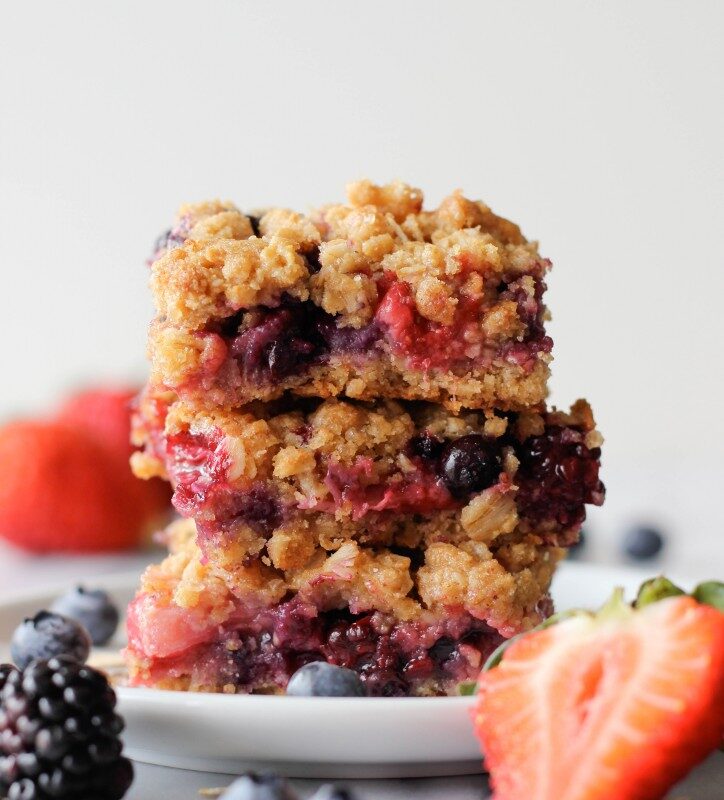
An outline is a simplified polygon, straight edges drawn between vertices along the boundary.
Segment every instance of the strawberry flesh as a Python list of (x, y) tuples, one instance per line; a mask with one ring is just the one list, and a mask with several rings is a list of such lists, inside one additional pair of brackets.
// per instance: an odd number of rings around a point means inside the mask
[(498, 800), (657, 800), (721, 742), (724, 731), (724, 614), (687, 597), (676, 597), (621, 615), (577, 616), (523, 637), (508, 648), (500, 665), (482, 676), (475, 722)]

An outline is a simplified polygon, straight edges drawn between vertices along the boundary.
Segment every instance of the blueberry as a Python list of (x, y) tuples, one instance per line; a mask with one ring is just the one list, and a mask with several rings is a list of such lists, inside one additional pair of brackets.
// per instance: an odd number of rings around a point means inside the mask
[(63, 615), (43, 610), (31, 618), (27, 618), (16, 628), (11, 641), (11, 655), (18, 668), (23, 669), (34, 659), (46, 659), (63, 655), (70, 657), (81, 663), (85, 662), (89, 654), (91, 645), (90, 635), (80, 623)]
[(177, 227), (168, 229), (158, 236), (154, 243), (152, 252), (148, 262), (150, 264), (167, 251), (175, 248), (181, 245), (185, 241), (187, 232), (182, 225)]
[(238, 361), (245, 379), (276, 381), (305, 371), (311, 362), (321, 355), (325, 348), (315, 324), (318, 311), (310, 302), (287, 305), (278, 309), (265, 311), (254, 325), (246, 328), (230, 342), (230, 351)]
[(258, 775), (253, 773), (247, 773), (233, 782), (221, 796), (220, 800), (299, 800), (296, 794), (283, 777), (274, 774)]
[(317, 330), (324, 343), (322, 350), (333, 353), (363, 354), (374, 349), (381, 336), (381, 329), (377, 323), (373, 322), (358, 329), (347, 327), (337, 327), (334, 317), (328, 316), (319, 318), (316, 324)]
[(474, 492), (480, 491), (493, 485), (498, 481), (501, 469), (501, 458), (497, 447), (478, 434), (470, 434), (449, 443), (445, 446), (440, 457), (441, 476), (450, 493), (457, 497), (464, 497)]
[(323, 662), (313, 662), (303, 666), (292, 675), (287, 687), (287, 694), (293, 696), (361, 697), (365, 695), (364, 687), (357, 673), (352, 670)]
[(350, 790), (332, 785), (323, 785), (309, 800), (355, 800), (355, 796)]
[(664, 539), (661, 533), (656, 529), (652, 527), (642, 525), (634, 527), (627, 531), (623, 539), (623, 548), (626, 555), (633, 559), (640, 560), (650, 559), (657, 555), (661, 550), (664, 543)]
[(270, 375), (272, 380), (280, 380), (298, 371), (299, 367), (311, 360), (315, 352), (315, 346), (312, 342), (298, 338), (291, 338), (272, 342), (266, 354), (266, 359)]
[(94, 590), (88, 590), (79, 586), (55, 600), (51, 607), (51, 611), (62, 614), (81, 623), (88, 631), (94, 645), (105, 645), (113, 636), (118, 626), (119, 620), (119, 612), (106, 592), (100, 589)]

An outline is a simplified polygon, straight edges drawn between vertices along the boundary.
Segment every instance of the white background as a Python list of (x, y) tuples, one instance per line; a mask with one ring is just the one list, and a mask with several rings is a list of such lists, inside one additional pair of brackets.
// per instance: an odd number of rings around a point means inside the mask
[(152, 241), (182, 201), (228, 196), (244, 207), (283, 204), (299, 207), (342, 198), (346, 181), (364, 176), (380, 181), (399, 177), (422, 187), (432, 204), (457, 186), (515, 220), (555, 263), (549, 294), (555, 350), (553, 400), (563, 404), (584, 394), (593, 402), (606, 443), (607, 510), (593, 514), (593, 526), (611, 532), (596, 545), (605, 549), (626, 520), (644, 516), (669, 528), (685, 567), (694, 541), (723, 567), (724, 421), (722, 224), (724, 220), (724, 3), (715, 1), (507, 2), (400, 0), (269, 2), (66, 2), (0, 4), (0, 417), (49, 406), (60, 391), (81, 382), (144, 376), (144, 332), (151, 312), (144, 261)]

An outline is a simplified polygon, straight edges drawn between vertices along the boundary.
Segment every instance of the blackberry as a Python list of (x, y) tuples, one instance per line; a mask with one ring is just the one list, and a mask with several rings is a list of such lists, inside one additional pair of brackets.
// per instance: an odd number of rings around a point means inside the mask
[(601, 452), (599, 448), (589, 449), (585, 444), (583, 432), (571, 428), (553, 428), (542, 435), (528, 438), (516, 447), (516, 454), (521, 464), (515, 478), (519, 488), (516, 501), (523, 517), (529, 522), (542, 528), (552, 522), (564, 529), (576, 529), (586, 519), (585, 504), (602, 505), (605, 494), (605, 488), (599, 478)]
[(71, 800), (121, 800), (133, 781), (133, 768), (130, 761), (122, 756), (122, 746), (119, 736), (124, 726), (122, 718), (115, 713), (116, 696), (103, 674), (68, 657), (59, 656), (44, 660), (33, 661), (22, 671), (13, 671), (8, 675), (0, 696), (0, 794), (11, 800), (50, 800), (56, 798)]
[(4, 664), (0, 664), (0, 692), (1, 692), (11, 674), (16, 671), (16, 667), (11, 664), (2, 663)]

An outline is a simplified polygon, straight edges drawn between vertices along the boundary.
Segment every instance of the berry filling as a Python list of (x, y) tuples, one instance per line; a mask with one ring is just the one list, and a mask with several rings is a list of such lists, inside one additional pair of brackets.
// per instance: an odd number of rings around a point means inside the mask
[(237, 315), (225, 321), (221, 332), (226, 334), (229, 351), (237, 363), (243, 380), (256, 383), (272, 382), (303, 373), (312, 365), (324, 363), (332, 353), (354, 355), (367, 352), (375, 346), (380, 334), (379, 328), (373, 323), (360, 329), (338, 328), (333, 317), (309, 301), (300, 303), (287, 298), (285, 303), (277, 309), (260, 308), (248, 313), (242, 322), (243, 315)]
[[(239, 377), (243, 382), (263, 385), (305, 374), (311, 367), (327, 363), (330, 357), (358, 358), (363, 355), (378, 354), (382, 347), (404, 360), (409, 368), (424, 372), (437, 368), (450, 370), (469, 369), (471, 363), (487, 369), (496, 357), (515, 364), (530, 372), (539, 355), (550, 351), (553, 342), (544, 333), (542, 296), (545, 286), (541, 278), (534, 278), (535, 290), (532, 298), (519, 279), (505, 284), (497, 298), (516, 302), (518, 320), (525, 332), (503, 342), (487, 340), (480, 321), (486, 309), (484, 297), (460, 295), (452, 324), (444, 325), (428, 320), (418, 312), (410, 285), (386, 273), (379, 283), (380, 299), (373, 321), (359, 329), (337, 325), (337, 319), (310, 301), (301, 302), (285, 295), (277, 308), (259, 307), (238, 312), (223, 320), (214, 322), (200, 335), (206, 339), (205, 370), (212, 374), (218, 373), (227, 357), (238, 366)], [(304, 255), (311, 274), (320, 269), (316, 249)]]
[(357, 521), (368, 515), (426, 515), (463, 507), (474, 494), (510, 480), (503, 469), (504, 452), (513, 452), (520, 464), (511, 481), (517, 486), (516, 503), (520, 519), (536, 530), (571, 533), (557, 544), (572, 544), (585, 517), (585, 504), (602, 505), (606, 490), (599, 478), (600, 448), (587, 448), (582, 431), (574, 427), (549, 426), (543, 434), (519, 441), (509, 434), (493, 439), (475, 433), (445, 441), (425, 432), (411, 439), (405, 449), (408, 468), (378, 476), (373, 458), (359, 455), (351, 465), (330, 461), (318, 478), (328, 492), (281, 502), (273, 481), (257, 480), (240, 488), (232, 483), (233, 460), (221, 430), (199, 434), (181, 431), (155, 443), (175, 489), (173, 503), (182, 515), (195, 518), (202, 534), (231, 536), (243, 524), (267, 539), (289, 514), (311, 511), (333, 514), (343, 509)]
[(358, 457), (352, 468), (333, 463), (329, 466), (324, 482), (333, 500), (314, 504), (314, 508), (332, 512), (343, 507), (351, 507), (353, 519), (361, 519), (366, 513), (387, 511), (401, 514), (425, 514), (457, 507), (457, 502), (440, 478), (424, 464), (401, 480), (374, 483), (373, 459)]
[(605, 495), (605, 488), (599, 477), (600, 459), (601, 453), (600, 448), (586, 448), (583, 433), (573, 428), (565, 427), (553, 427), (540, 436), (530, 437), (516, 447), (516, 453), (521, 463), (515, 479), (519, 487), (517, 501), (522, 515), (534, 525), (559, 527), (564, 530), (576, 531), (585, 519), (585, 504), (602, 505)]
[(404, 357), (412, 368), (422, 371), (438, 368), (448, 369), (473, 362), (487, 364), (500, 355), (528, 369), (532, 367), (539, 352), (550, 352), (553, 343), (544, 333), (542, 295), (546, 287), (541, 279), (535, 280), (535, 290), (533, 298), (525, 291), (520, 281), (511, 282), (499, 296), (499, 300), (513, 300), (517, 303), (519, 320), (527, 327), (523, 341), (508, 342), (502, 349), (498, 344), (487, 341), (481, 327), (481, 318), (484, 312), (484, 298), (478, 297), (460, 296), (452, 325), (443, 325), (426, 319), (418, 313), (410, 285), (403, 281), (394, 280), (385, 275), (386, 290), (376, 313), (376, 319), (385, 332), (385, 338), (393, 352)]
[(220, 433), (217, 435), (184, 432), (166, 437), (164, 455), (167, 470), (174, 487), (173, 503), (180, 513), (186, 516), (198, 513), (200, 508), (206, 505), (210, 499), (219, 489), (228, 485), (227, 478), (231, 460), (224, 446)]
[(306, 663), (319, 660), (356, 670), (371, 696), (403, 696), (420, 693), (449, 694), (461, 682), (475, 679), (488, 655), (504, 640), (498, 632), (464, 612), (452, 608), (445, 620), (402, 622), (379, 612), (352, 614), (348, 609), (325, 611), (298, 597), (271, 608), (253, 611), (240, 606), (233, 619), (222, 626), (210, 624), (202, 613), (159, 607), (152, 596), (140, 595), (130, 606), (128, 620), (130, 654), (149, 662), (148, 684), (189, 675), (194, 683), (206, 687), (232, 687), (241, 692), (283, 690), (292, 674)]

